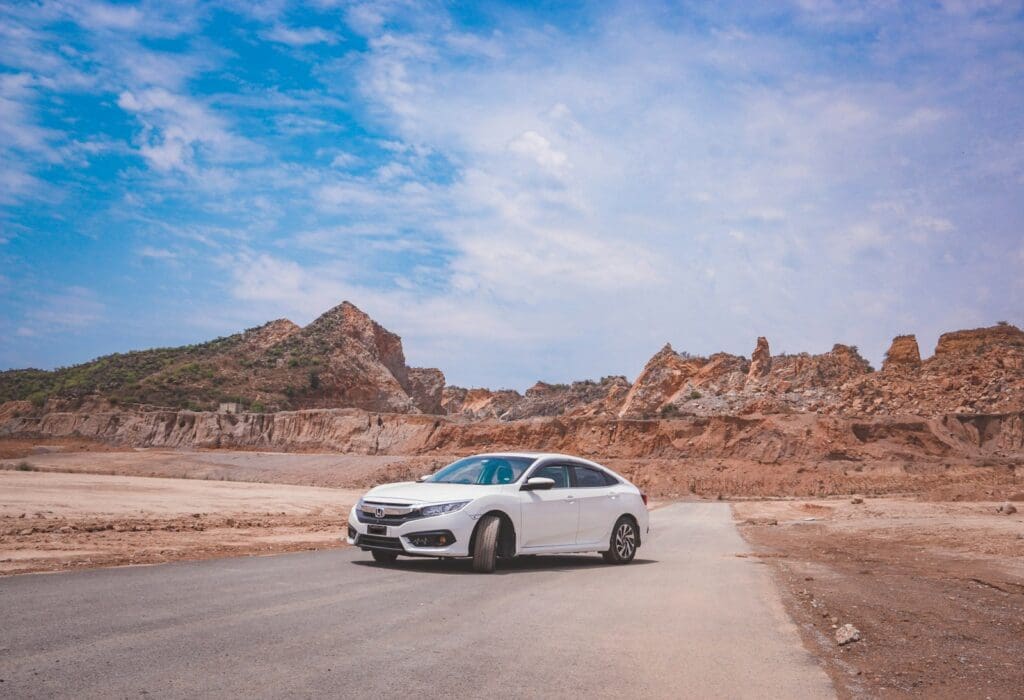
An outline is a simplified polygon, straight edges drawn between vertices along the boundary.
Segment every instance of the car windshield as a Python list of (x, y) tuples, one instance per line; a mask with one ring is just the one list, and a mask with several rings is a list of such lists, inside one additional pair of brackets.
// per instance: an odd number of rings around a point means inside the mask
[(512, 483), (518, 480), (534, 460), (529, 458), (509, 457), (469, 457), (450, 464), (426, 479), (425, 482), (489, 485)]

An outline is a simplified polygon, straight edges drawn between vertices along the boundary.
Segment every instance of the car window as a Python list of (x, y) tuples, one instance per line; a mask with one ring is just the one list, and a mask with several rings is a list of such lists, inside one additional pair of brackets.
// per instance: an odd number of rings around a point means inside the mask
[(610, 485), (617, 482), (614, 479), (601, 470), (589, 467), (581, 466), (574, 466), (576, 487), (601, 487)]
[(569, 488), (569, 480), (567, 467), (559, 465), (550, 465), (541, 467), (532, 473), (530, 477), (544, 477), (553, 479), (555, 482), (554, 488)]
[(428, 478), (425, 482), (489, 485), (513, 483), (518, 479), (534, 460), (526, 458), (508, 457), (484, 457), (474, 456), (457, 461), (447, 466)]

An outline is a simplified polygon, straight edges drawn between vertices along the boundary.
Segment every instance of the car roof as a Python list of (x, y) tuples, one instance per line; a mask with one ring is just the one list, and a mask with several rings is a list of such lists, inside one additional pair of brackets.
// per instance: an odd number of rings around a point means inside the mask
[(498, 452), (484, 453), (474, 456), (485, 457), (524, 458), (536, 460), (545, 459), (560, 459), (573, 461), (598, 466), (607, 470), (604, 466), (590, 460), (577, 456), (567, 454), (550, 452), (538, 452), (519, 451), (515, 452)]

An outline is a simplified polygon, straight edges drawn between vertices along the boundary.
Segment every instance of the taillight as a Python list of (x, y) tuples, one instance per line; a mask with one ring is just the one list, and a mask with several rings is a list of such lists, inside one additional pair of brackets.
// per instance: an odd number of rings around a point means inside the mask
[(646, 494), (641, 493), (641, 497), (644, 505), (647, 506), (648, 502), (648, 498)]

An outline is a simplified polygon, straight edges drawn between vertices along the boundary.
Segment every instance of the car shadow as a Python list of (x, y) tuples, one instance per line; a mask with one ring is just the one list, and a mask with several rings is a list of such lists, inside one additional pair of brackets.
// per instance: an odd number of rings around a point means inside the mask
[[(620, 565), (608, 564), (599, 556), (573, 555), (531, 555), (499, 560), (494, 574), (499, 575), (545, 571), (568, 571), (601, 568), (613, 568)], [(472, 560), (468, 558), (431, 558), (401, 557), (392, 563), (380, 563), (371, 559), (361, 560), (353, 560), (353, 564), (370, 568), (393, 569), (413, 571), (424, 573), (450, 575), (475, 574), (472, 567)], [(636, 558), (626, 566), (657, 564), (657, 560)]]

